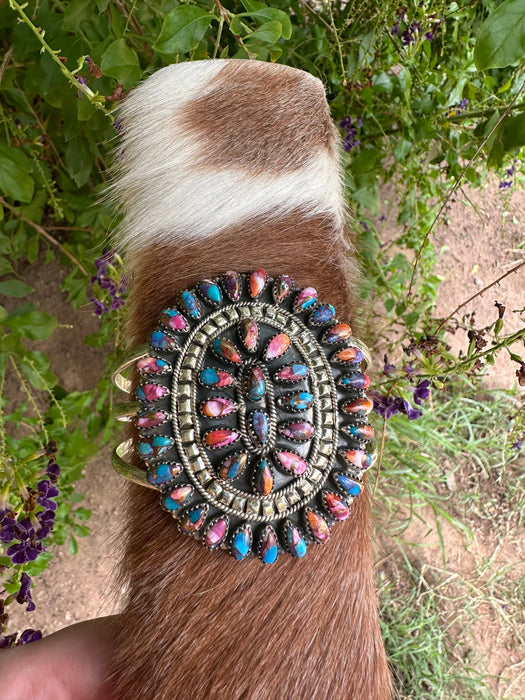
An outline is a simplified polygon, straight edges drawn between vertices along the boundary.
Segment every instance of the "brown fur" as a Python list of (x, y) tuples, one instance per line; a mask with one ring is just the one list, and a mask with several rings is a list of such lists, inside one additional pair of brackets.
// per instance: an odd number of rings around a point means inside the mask
[[(334, 528), (332, 538), (326, 546), (311, 545), (304, 561), (281, 555), (274, 565), (266, 567), (254, 558), (240, 563), (223, 552), (209, 552), (190, 538), (180, 535), (171, 516), (161, 510), (157, 494), (130, 484), (125, 549), (121, 569), (122, 581), (127, 587), (127, 601), (116, 640), (113, 670), (122, 700), (163, 700), (216, 698), (222, 700), (387, 700), (390, 696), (390, 678), (378, 624), (370, 541), (370, 503), (366, 495), (354, 502), (350, 519)], [(128, 336), (132, 343), (143, 342), (151, 331), (160, 310), (181, 289), (201, 279), (230, 269), (245, 270), (262, 266), (270, 274), (289, 273), (298, 285), (313, 284), (322, 298), (335, 304), (340, 319), (352, 313), (351, 283), (347, 272), (355, 267), (347, 262), (348, 245), (332, 243), (334, 234), (328, 222), (309, 219), (297, 213), (285, 220), (248, 222), (238, 229), (217, 234), (213, 239), (174, 250), (155, 244), (133, 265)]]
[(304, 166), (314, 151), (325, 150), (335, 153), (336, 134), (327, 106), (322, 85), (307, 74), (282, 65), (275, 65), (269, 73), (266, 65), (258, 62), (230, 61), (223, 67), (211, 91), (183, 107), (177, 119), (187, 132), (195, 136), (204, 146), (199, 162), (210, 169), (223, 167), (226, 156), (229, 165), (255, 166), (257, 172), (284, 172)]

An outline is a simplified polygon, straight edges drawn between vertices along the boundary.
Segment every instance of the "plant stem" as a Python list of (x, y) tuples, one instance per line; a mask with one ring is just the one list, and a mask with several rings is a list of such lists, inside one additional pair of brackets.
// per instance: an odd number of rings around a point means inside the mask
[(52, 49), (50, 45), (44, 39), (45, 31), (35, 26), (23, 10), (27, 5), (27, 3), (21, 5), (15, 0), (9, 0), (9, 4), (12, 10), (17, 12), (21, 19), (31, 30), (35, 35), (42, 46), (42, 52), (46, 52), (57, 65), (61, 72), (76, 90), (82, 92), (95, 107), (103, 112), (113, 122), (113, 115), (104, 105), (105, 98), (92, 91), (88, 86), (81, 83), (77, 80), (75, 76), (62, 62), (59, 57), (60, 51)]
[(86, 277), (90, 277), (88, 272), (73, 254), (72, 254), (58, 241), (41, 226), (21, 215), (14, 206), (10, 205), (4, 198), (0, 196), (0, 204), (13, 213), (16, 217), (36, 230), (41, 235), (54, 245), (59, 248), (61, 252), (73, 262)]

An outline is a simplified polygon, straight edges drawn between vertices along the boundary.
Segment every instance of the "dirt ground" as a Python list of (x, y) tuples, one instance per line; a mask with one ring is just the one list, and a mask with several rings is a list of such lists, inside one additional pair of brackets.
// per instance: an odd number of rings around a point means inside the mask
[[(118, 611), (120, 591), (115, 591), (112, 582), (112, 571), (117, 555), (116, 535), (119, 531), (118, 507), (120, 478), (112, 472), (108, 450), (86, 465), (84, 478), (77, 489), (85, 495), (84, 506), (94, 511), (90, 522), (91, 534), (79, 541), (79, 553), (74, 556), (64, 549), (57, 551), (47, 571), (39, 578), (35, 595), (36, 609), (33, 613), (12, 612), (12, 628), (38, 627), (46, 634), (74, 622)], [(458, 192), (443, 222), (436, 228), (433, 239), (439, 253), (439, 272), (445, 279), (441, 287), (437, 316), (446, 316), (460, 303), (474, 294), (522, 260), (524, 255), (525, 193), (517, 190), (510, 198), (499, 191), (496, 183), (481, 192)], [(459, 534), (450, 527), (446, 527), (447, 572), (443, 568), (437, 534), (429, 516), (430, 527), (427, 532), (416, 524), (406, 533), (406, 540), (416, 547), (426, 567), (449, 582), (452, 598), (454, 578), (468, 579), (484, 561), (486, 576), (510, 564), (514, 579), (525, 576), (524, 544), (517, 531), (511, 531), (504, 541), (473, 523), (474, 541), (467, 547)], [(501, 601), (478, 609), (481, 621), (470, 630), (473, 646), (479, 655), (484, 656), (488, 671), (493, 675), (492, 687), (502, 698), (525, 698), (525, 649), (515, 645), (516, 633), (521, 640), (525, 635), (524, 615), (510, 609), (502, 615)], [(50, 310), (73, 329), (58, 328), (46, 350), (55, 360), (52, 368), (67, 388), (87, 388), (94, 382), (101, 363), (100, 353), (83, 345), (80, 339), (98, 323), (87, 310), (79, 316), (74, 315), (54, 283), (43, 286), (47, 291), (42, 300), (42, 310)], [(507, 307), (506, 328), (509, 332), (519, 327), (519, 319), (511, 312), (525, 305), (525, 267), (466, 306), (465, 314), (475, 310), (478, 328), (496, 319), (495, 300)], [(487, 386), (509, 388), (516, 385), (515, 368), (506, 358), (502, 358), (495, 366), (489, 368), (485, 380)], [(379, 556), (387, 571), (392, 564), (393, 548), (383, 537)], [(466, 334), (462, 331), (450, 337), (450, 344), (455, 350), (467, 347)], [(41, 270), (39, 274), (53, 280), (64, 273), (52, 265)], [(78, 377), (78, 367), (84, 368), (82, 377)]]

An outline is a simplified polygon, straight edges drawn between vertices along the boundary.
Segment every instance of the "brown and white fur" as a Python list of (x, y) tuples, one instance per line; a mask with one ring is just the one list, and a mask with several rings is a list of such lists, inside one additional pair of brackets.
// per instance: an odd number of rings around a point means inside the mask
[[(128, 97), (122, 108), (123, 139), (115, 188), (125, 210), (123, 237), (131, 288), (127, 337), (130, 347), (146, 341), (162, 308), (175, 298), (176, 292), (204, 278), (232, 269), (242, 271), (262, 267), (271, 275), (289, 273), (298, 286), (316, 286), (321, 299), (335, 304), (340, 319), (351, 319), (354, 307), (352, 292), (357, 273), (351, 244), (344, 231), (345, 208), (341, 182), (336, 131), (332, 123), (321, 82), (308, 74), (282, 65), (232, 60), (176, 64), (157, 72)], [(283, 555), (269, 568), (254, 558), (240, 563), (223, 552), (211, 552), (179, 533), (171, 516), (161, 510), (157, 493), (130, 484), (121, 577), (127, 586), (127, 600), (119, 625), (112, 665), (121, 700), (166, 700), (207, 698), (261, 700), (299, 699), (386, 700), (390, 697), (390, 676), (379, 630), (370, 541), (370, 503), (366, 495), (354, 502), (350, 519), (334, 529), (331, 541), (324, 547), (311, 546), (303, 561)]]

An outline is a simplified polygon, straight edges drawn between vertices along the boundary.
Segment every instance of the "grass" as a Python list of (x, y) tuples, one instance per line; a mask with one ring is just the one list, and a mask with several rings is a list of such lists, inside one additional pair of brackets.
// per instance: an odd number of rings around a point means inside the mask
[(399, 700), (517, 700), (525, 694), (525, 555), (519, 547), (525, 511), (525, 480), (522, 454), (512, 448), (512, 429), (518, 408), (515, 392), (481, 392), (466, 380), (433, 397), (422, 418), (412, 422), (398, 415), (388, 420), (388, 435), (376, 497), (382, 534), (379, 548), (383, 555), (378, 574), (383, 634), (395, 676)]

